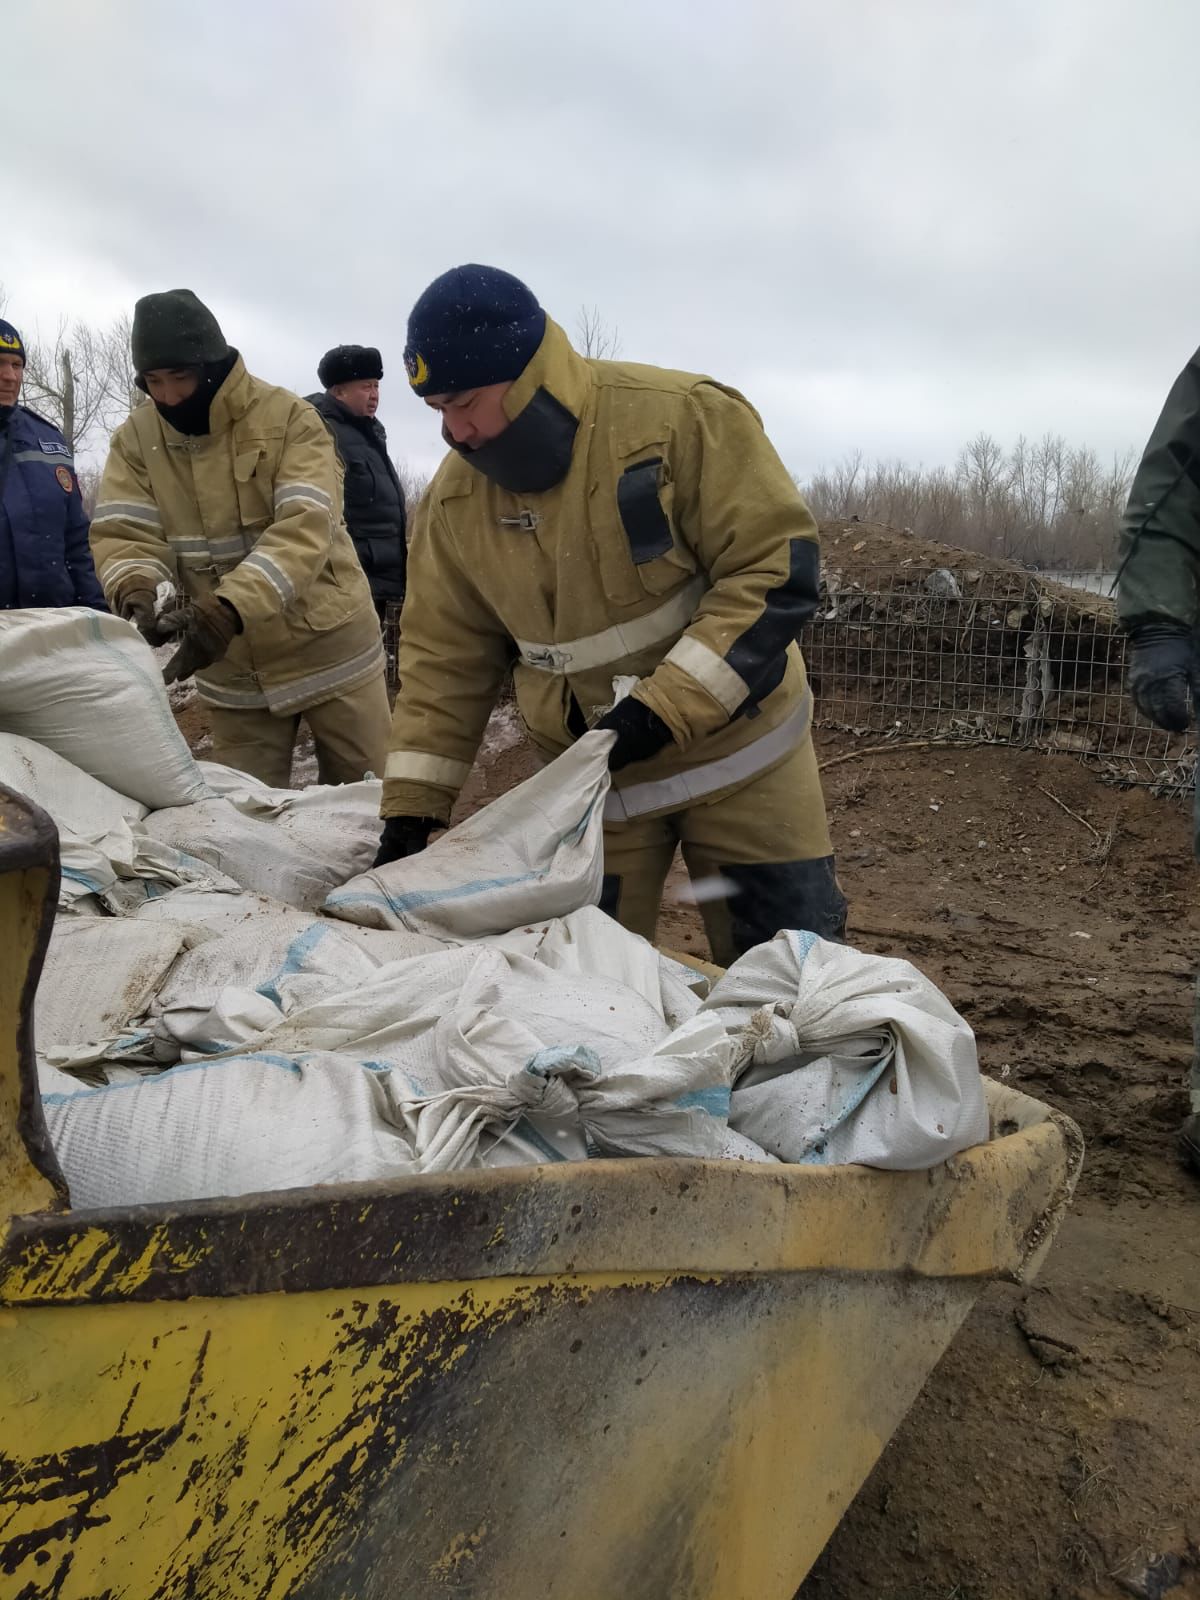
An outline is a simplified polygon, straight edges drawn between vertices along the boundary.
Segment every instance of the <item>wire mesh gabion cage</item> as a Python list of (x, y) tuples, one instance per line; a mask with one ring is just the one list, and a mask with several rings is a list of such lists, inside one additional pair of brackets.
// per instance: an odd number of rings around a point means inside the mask
[[(1195, 736), (1166, 734), (1136, 713), (1125, 687), (1125, 638), (1116, 625), (1114, 602), (1106, 596), (1013, 569), (955, 572), (931, 565), (903, 564), (856, 572), (852, 580), (832, 572), (822, 584), (822, 603), (802, 641), (821, 726), (863, 736), (979, 740), (1067, 753), (1092, 760), (1108, 780), (1182, 796), (1192, 789), (1196, 760)], [(396, 691), (401, 603), (388, 602), (382, 624), (388, 686)]]
[(821, 607), (802, 643), (817, 700), (817, 724), (861, 735), (976, 739), (1091, 757), (1110, 780), (1182, 793), (1192, 785), (1196, 756), (1195, 735), (1167, 735), (1135, 712), (1125, 687), (1125, 640), (1116, 623), (1112, 599), (1015, 569), (956, 572), (923, 564), (856, 571), (852, 581), (833, 573), (823, 585)]

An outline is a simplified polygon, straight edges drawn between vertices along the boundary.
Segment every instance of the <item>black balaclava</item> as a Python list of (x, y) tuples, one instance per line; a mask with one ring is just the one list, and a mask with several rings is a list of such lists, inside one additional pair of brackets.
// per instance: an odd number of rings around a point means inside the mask
[(539, 388), (525, 407), (497, 438), (477, 447), (465, 446), (454, 441), (443, 426), (442, 439), (474, 468), (506, 490), (516, 493), (536, 493), (548, 490), (563, 480), (569, 470), (578, 419), (547, 390)]
[(177, 431), (191, 437), (206, 436), (210, 430), (210, 411), (213, 399), (237, 360), (237, 352), (231, 349), (223, 360), (205, 363), (198, 368), (199, 380), (196, 390), (186, 399), (173, 405), (153, 401), (161, 417)]

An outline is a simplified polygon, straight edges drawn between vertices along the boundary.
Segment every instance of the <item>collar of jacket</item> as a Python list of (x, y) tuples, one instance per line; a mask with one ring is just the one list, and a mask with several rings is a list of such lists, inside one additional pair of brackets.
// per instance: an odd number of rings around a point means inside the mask
[(243, 359), (239, 353), (232, 368), (214, 396), (210, 410), (210, 432), (214, 434), (224, 432), (243, 416), (250, 406), (253, 398), (253, 379), (247, 371)]
[(504, 397), (503, 408), (511, 423), (521, 414), (539, 389), (544, 389), (578, 419), (582, 420), (593, 386), (593, 377), (588, 362), (573, 349), (565, 331), (547, 316), (543, 340), (522, 374)]
[(386, 449), (386, 429), (376, 416), (360, 416), (349, 410), (344, 403), (326, 391), (318, 391), (307, 397), (309, 402), (327, 420), (344, 423), (358, 429), (369, 442)]
[(208, 438), (225, 432), (248, 411), (253, 399), (254, 380), (247, 371), (242, 356), (238, 354), (232, 368), (214, 395), (210, 406), (208, 434), (194, 438), (178, 431), (159, 414), (159, 420), (168, 444), (192, 447)]
[(457, 446), (443, 430), (443, 439), (468, 464), (501, 487), (515, 493), (542, 493), (562, 481), (570, 467), (576, 433), (590, 400), (593, 379), (588, 363), (575, 353), (562, 329), (547, 317), (545, 335), (536, 353), (504, 398), (503, 407), (510, 426), (499, 437), (473, 450)]

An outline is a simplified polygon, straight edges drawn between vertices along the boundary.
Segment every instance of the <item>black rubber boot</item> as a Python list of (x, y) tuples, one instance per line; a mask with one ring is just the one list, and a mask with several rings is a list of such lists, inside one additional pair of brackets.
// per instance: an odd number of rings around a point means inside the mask
[(1179, 1148), (1184, 1161), (1195, 1173), (1200, 1174), (1200, 1112), (1195, 1112), (1188, 1116), (1179, 1131)]

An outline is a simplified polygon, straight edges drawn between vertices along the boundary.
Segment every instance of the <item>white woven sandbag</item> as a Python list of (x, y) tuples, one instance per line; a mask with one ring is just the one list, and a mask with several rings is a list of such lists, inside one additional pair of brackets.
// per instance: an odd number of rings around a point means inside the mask
[(182, 805), (207, 797), (209, 790), (174, 719), (154, 654), (130, 622), (83, 607), (0, 611), (0, 730), (36, 740), (101, 782), (151, 808)]
[(402, 1132), (384, 1115), (385, 1099), (378, 1075), (351, 1060), (320, 1054), (296, 1060), (266, 1051), (177, 1066), (159, 1074), (97, 1088), (61, 1089), (61, 1082), (44, 1075), (42, 1101), (47, 1127), (76, 1208), (177, 1201), (402, 1176), (416, 1169)]
[(907, 961), (874, 955), (804, 933), (786, 932), (746, 953), (716, 984), (701, 1012), (720, 1020), (740, 1044), (729, 1125), (783, 1160), (825, 1164), (854, 1162), (901, 1170), (925, 1169), (988, 1137), (988, 1123), (973, 1033), (936, 986)]
[(131, 919), (60, 917), (55, 921), (34, 1004), (34, 1036), (38, 1057), (60, 1068), (96, 1064), (110, 1055), (119, 1060), (134, 1054), (149, 1056), (152, 1048), (148, 1016), (153, 1000), (182, 950), (186, 930), (178, 926), (141, 924)]
[(474, 1163), (486, 1142), (528, 1118), (548, 1139), (556, 1129), (596, 1153), (716, 1156), (722, 1153), (735, 1044), (716, 1020), (699, 1014), (672, 1031), (663, 1019), (661, 1004), (614, 978), (554, 970), (530, 958), (482, 943), (383, 967), (350, 991), (331, 988), (255, 1039), (254, 1046), (290, 1055), (309, 1050), (338, 1051), (385, 1069), (394, 1120), (405, 1129), (422, 1171), (449, 1170)]
[(316, 910), (330, 890), (373, 859), (380, 831), (377, 793), (365, 807), (360, 792), (370, 785), (345, 786), (352, 792), (343, 799), (341, 789), (325, 788), (312, 798), (298, 791), (284, 803), (242, 807), (233, 796), (220, 796), (191, 805), (154, 811), (142, 823), (143, 832), (165, 845), (205, 862), (246, 888), (302, 909)]
[(60, 898), (67, 901), (104, 890), (116, 880), (118, 862), (131, 872), (135, 846), (130, 824), (145, 815), (145, 807), (106, 786), (41, 743), (18, 735), (0, 732), (0, 782), (25, 796), (52, 816), (59, 833), (62, 874)]
[(587, 734), (562, 756), (412, 857), (364, 873), (329, 894), (324, 909), (333, 916), (370, 926), (404, 928), (454, 940), (503, 933), (526, 924), (561, 916), (599, 900), (603, 878), (602, 812), (609, 785), (607, 761), (614, 735), (599, 731)]

